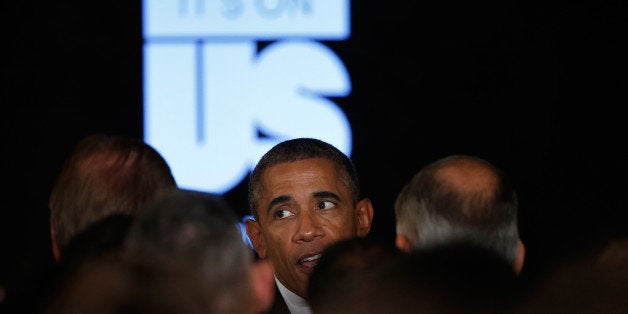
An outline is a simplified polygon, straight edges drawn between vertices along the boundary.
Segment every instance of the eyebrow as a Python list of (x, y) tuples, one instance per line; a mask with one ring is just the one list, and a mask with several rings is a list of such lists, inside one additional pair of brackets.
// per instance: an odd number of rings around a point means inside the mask
[(329, 198), (333, 199), (337, 201), (340, 201), (341, 199), (337, 194), (327, 191), (320, 191), (318, 192), (314, 192), (313, 195), (316, 198)]
[(288, 195), (281, 195), (272, 199), (268, 205), (266, 210), (267, 214), (270, 213), (272, 207), (277, 204), (280, 203), (286, 202), (294, 198)]

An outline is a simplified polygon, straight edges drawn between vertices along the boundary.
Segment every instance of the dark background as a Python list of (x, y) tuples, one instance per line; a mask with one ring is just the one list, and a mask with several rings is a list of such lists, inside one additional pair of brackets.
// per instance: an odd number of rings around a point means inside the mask
[[(334, 100), (344, 109), (353, 127), (354, 140), (353, 155), (365, 195), (371, 197), (376, 209), (372, 235), (391, 242), (394, 236), (393, 205), (397, 191), (423, 165), (448, 154), (463, 153), (484, 157), (508, 173), (518, 189), (520, 200), (520, 231), (527, 248), (526, 272), (532, 275), (542, 272), (551, 263), (577, 253), (608, 238), (627, 234), (626, 134), (627, 72), (628, 15), (625, 1), (489, 1), (430, 1), (424, 4), (409, 4), (417, 1), (354, 1), (352, 5), (352, 36), (347, 42), (324, 42), (342, 58), (351, 76), (353, 90), (350, 97)], [(2, 105), (4, 194), (1, 215), (2, 263), (0, 283), (11, 291), (20, 291), (37, 283), (42, 266), (51, 261), (47, 200), (51, 186), (69, 152), (81, 137), (96, 132), (142, 137), (142, 42), (140, 1), (23, 1), (2, 2)], [(246, 209), (243, 184), (227, 195), (236, 209)]]

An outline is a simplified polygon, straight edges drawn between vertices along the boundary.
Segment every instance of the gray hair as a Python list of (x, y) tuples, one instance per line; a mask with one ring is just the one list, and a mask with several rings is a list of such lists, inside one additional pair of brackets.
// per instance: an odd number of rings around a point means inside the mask
[[(396, 232), (406, 237), (415, 249), (433, 247), (438, 245), (465, 242), (489, 249), (499, 254), (509, 262), (514, 263), (518, 254), (519, 237), (517, 216), (518, 204), (516, 192), (501, 171), (486, 161), (477, 157), (461, 155), (454, 155), (439, 160), (421, 169), (402, 189), (398, 195), (395, 204)], [(486, 187), (462, 188), (458, 185), (442, 177), (440, 172), (443, 168), (468, 162), (489, 174), (490, 184)]]

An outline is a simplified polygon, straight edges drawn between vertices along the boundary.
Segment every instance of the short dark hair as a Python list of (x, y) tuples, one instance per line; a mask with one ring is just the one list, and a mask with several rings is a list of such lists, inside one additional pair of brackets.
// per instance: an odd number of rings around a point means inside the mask
[[(128, 260), (138, 267), (149, 271), (148, 280), (155, 282), (153, 278), (170, 274), (191, 275), (191, 280), (198, 282), (207, 288), (203, 301), (210, 305), (214, 312), (223, 313), (239, 313), (250, 304), (251, 290), (249, 279), (251, 266), (254, 261), (254, 254), (243, 240), (238, 224), (239, 220), (228, 202), (221, 195), (193, 190), (172, 189), (155, 203), (139, 213), (130, 229), (126, 244)], [(151, 272), (157, 270), (157, 277)]]
[(320, 259), (310, 275), (307, 288), (307, 299), (314, 312), (317, 312), (319, 306), (324, 308), (329, 299), (333, 299), (337, 297), (342, 298), (342, 296), (335, 293), (329, 294), (330, 288), (340, 282), (350, 281), (349, 277), (356, 276), (360, 276), (371, 269), (392, 261), (402, 253), (395, 247), (387, 244), (373, 237), (353, 237), (334, 242), (325, 248)]
[(257, 209), (259, 200), (261, 175), (269, 168), (278, 164), (291, 162), (315, 158), (324, 158), (332, 161), (336, 165), (337, 173), (347, 187), (350, 189), (354, 203), (358, 201), (360, 194), (358, 176), (352, 160), (345, 154), (333, 145), (319, 139), (311, 138), (295, 138), (281, 142), (273, 147), (263, 155), (251, 173), (249, 179), (249, 192), (248, 197), (251, 214), (257, 219), (259, 219)]

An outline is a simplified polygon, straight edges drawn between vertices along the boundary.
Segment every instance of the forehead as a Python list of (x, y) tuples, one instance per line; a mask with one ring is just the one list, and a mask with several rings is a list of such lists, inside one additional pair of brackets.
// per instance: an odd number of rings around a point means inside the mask
[(343, 184), (337, 168), (333, 161), (323, 158), (313, 158), (278, 164), (268, 168), (261, 177), (261, 182), (263, 187), (262, 192), (267, 196), (287, 194), (293, 194), (299, 190), (310, 189), (314, 190), (319, 189), (332, 190), (347, 189)]

